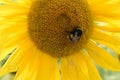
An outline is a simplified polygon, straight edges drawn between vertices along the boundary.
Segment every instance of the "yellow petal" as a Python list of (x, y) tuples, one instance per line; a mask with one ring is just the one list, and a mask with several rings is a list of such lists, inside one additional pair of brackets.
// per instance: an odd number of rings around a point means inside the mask
[(90, 56), (88, 56), (82, 51), (74, 55), (63, 58), (61, 58), (61, 70), (62, 80), (97, 80), (95, 79), (99, 80), (102, 80), (94, 64), (90, 58), (88, 57)]
[(2, 60), (9, 54), (15, 50), (16, 46), (14, 46), (4, 49), (1, 48), (0, 53), (0, 62)]
[(8, 36), (13, 36), (17, 34), (24, 33), (25, 33), (26, 29), (20, 28), (19, 27), (19, 31), (17, 27), (12, 27), (14, 28), (11, 27), (7, 29), (6, 29), (1, 32), (1, 39), (4, 39), (10, 37)]
[(10, 4), (22, 6), (27, 7), (29, 8), (31, 4), (34, 0), (17, 0), (11, 1), (13, 0), (1, 0), (0, 3), (6, 4)]
[[(15, 80), (21, 80), (22, 79), (22, 80), (29, 80), (28, 78), (31, 76), (33, 76), (33, 77), (37, 75), (35, 74), (36, 72), (35, 71), (37, 69), (37, 66), (36, 67), (34, 65), (35, 64), (34, 60), (36, 60), (35, 55), (32, 54), (30, 54), (34, 52), (34, 48), (32, 46), (31, 49), (29, 49), (30, 50), (30, 52), (26, 52), (25, 54), (24, 53), (22, 59), (21, 58), (20, 65), (19, 65), (19, 69), (17, 70), (17, 73), (15, 77)], [(30, 64), (32, 63), (33, 65), (31, 67)], [(33, 78), (31, 77), (31, 79), (30, 80), (33, 80)], [(34, 72), (33, 69), (35, 69)], [(33, 62), (34, 62), (34, 63)], [(32, 73), (32, 74), (31, 73)], [(35, 79), (34, 80), (35, 80)]]
[(19, 28), (26, 28), (27, 26), (27, 20), (26, 16), (17, 16), (17, 17), (3, 18), (2, 19), (0, 22), (0, 26), (1, 24), (0, 28), (0, 32), (4, 32), (2, 31), (8, 28), (18, 28), (19, 25)]
[(33, 2), (34, 1), (36, 0), (17, 0), (16, 3), (23, 5), (30, 7)]
[(87, 54), (84, 53), (86, 52), (81, 51), (81, 55), (82, 55), (86, 63), (87, 63), (89, 76), (89, 80), (102, 80), (102, 79), (97, 69), (96, 68), (95, 64), (94, 63), (91, 59)]
[(110, 0), (87, 0), (88, 4), (93, 7), (94, 6), (95, 7), (99, 5), (109, 1)]
[[(25, 33), (27, 29), (27, 21), (24, 18), (19, 18), (14, 20), (14, 19), (11, 22), (8, 22), (6, 21), (8, 23), (5, 23), (5, 24), (1, 24), (1, 27), (0, 27), (0, 35), (1, 37), (0, 37), (0, 43), (4, 43), (4, 41), (6, 41), (7, 39), (12, 39), (15, 35), (19, 35)], [(20, 29), (18, 30), (18, 29)], [(19, 28), (18, 28), (19, 27)]]
[(0, 7), (0, 17), (13, 17), (21, 15), (27, 15), (28, 13), (28, 11), (29, 9), (21, 6), (8, 4), (6, 4), (1, 6)]
[[(94, 26), (97, 30), (98, 29), (111, 32), (113, 33), (118, 32), (120, 32), (120, 27), (118, 27), (118, 25), (111, 24), (107, 21), (101, 21), (103, 22), (97, 21), (96, 20)], [(103, 17), (103, 19), (104, 19), (104, 18)]]
[(61, 70), (62, 80), (89, 80), (88, 70), (88, 66), (84, 59), (84, 57), (80, 54), (82, 53), (77, 53), (79, 54), (76, 54), (68, 56), (61, 58)]
[(120, 21), (118, 17), (118, 19), (114, 18), (109, 18), (102, 16), (97, 16), (93, 19), (95, 19), (95, 28), (99, 28), (99, 29), (111, 32), (120, 32), (120, 27), (119, 25)]
[(98, 43), (102, 44), (111, 49), (114, 51), (116, 52), (114, 53), (120, 54), (120, 46), (111, 44), (111, 43), (103, 41), (97, 40)]
[(6, 40), (8, 41), (5, 41), (1, 44), (0, 45), (1, 49), (0, 54), (0, 60), (2, 60), (3, 59), (15, 49), (24, 41), (27, 36), (25, 33), (24, 34), (16, 35), (12, 37), (13, 38)]
[(111, 53), (109, 53), (105, 50), (101, 48), (92, 41), (88, 41), (90, 42), (88, 44), (85, 48), (89, 54), (94, 60), (94, 62), (95, 60), (97, 64), (104, 68), (115, 71), (120, 71), (120, 63), (115, 57), (114, 59), (112, 55), (109, 54)]
[(120, 40), (119, 40), (113, 36), (105, 33), (104, 31), (101, 31), (97, 29), (94, 29), (92, 37), (94, 40), (99, 40), (103, 41), (108, 42), (115, 45), (120, 45)]
[(21, 60), (21, 65), (19, 67), (21, 68), (19, 68), (15, 78), (15, 80), (22, 80), (20, 79), (25, 80), (60, 80), (60, 76), (58, 67), (57, 63), (57, 59), (54, 58), (46, 54), (41, 52), (36, 49), (32, 48), (32, 50), (30, 51), (28, 55), (24, 55), (22, 62)]
[[(18, 47), (17, 48), (10, 56), (7, 61), (2, 67), (1, 69), (0, 67), (0, 76), (1, 76), (7, 73), (17, 71), (18, 68), (20, 63), (21, 57), (25, 54), (29, 52), (27, 51), (30, 51), (32, 47), (32, 45), (30, 46), (28, 42), (28, 40), (27, 40), (24, 42), (25, 43)], [(29, 45), (29, 46), (28, 47), (28, 45)], [(27, 46), (27, 47), (26, 48), (26, 46)], [(27, 61), (27, 60), (26, 59), (26, 61)]]
[[(25, 32), (27, 28), (26, 29), (27, 25), (25, 21), (24, 23), (25, 19), (23, 18), (19, 18), (17, 19), (13, 19), (12, 22), (4, 23), (6, 24), (1, 24), (0, 31), (0, 49), (1, 47), (0, 56), (0, 60), (4, 59), (4, 58), (16, 48), (19, 43), (20, 45), (19, 41), (20, 43), (20, 40), (23, 40), (21, 39), (26, 37), (26, 33), (25, 35), (26, 32)], [(18, 31), (18, 24), (20, 26)]]
[[(99, 16), (100, 15), (108, 17), (114, 17), (119, 18), (120, 16), (119, 12), (120, 14), (120, 5), (119, 7), (120, 3), (120, 0), (101, 0), (97, 1), (95, 0), (91, 0), (94, 2), (92, 3), (90, 3), (89, 3), (91, 10), (92, 14), (95, 15)], [(96, 5), (94, 4), (93, 3), (97, 3)], [(88, 2), (90, 2), (89, 0)]]
[(1, 48), (3, 49), (8, 48), (12, 46), (14, 46), (20, 44), (28, 35), (25, 33), (20, 33), (22, 34), (18, 33), (20, 34), (15, 34), (14, 37), (13, 35), (11, 39), (7, 39), (6, 42), (5, 40), (3, 44), (1, 44)]

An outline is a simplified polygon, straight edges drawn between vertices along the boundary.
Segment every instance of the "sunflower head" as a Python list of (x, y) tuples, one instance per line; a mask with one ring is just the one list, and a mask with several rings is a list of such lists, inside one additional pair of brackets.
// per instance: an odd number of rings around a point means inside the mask
[[(35, 1), (34, 3), (31, 7), (31, 9), (28, 16), (28, 20), (29, 28), (28, 28), (30, 36), (32, 40), (39, 49), (45, 53), (47, 53), (55, 57), (68, 56), (66, 55), (77, 53), (87, 42), (91, 34), (92, 30), (91, 23), (92, 21), (89, 9), (88, 10), (88, 6), (85, 0), (63, 0), (65, 1), (59, 0), (49, 0), (51, 1), (45, 0), (37, 0), (39, 1)], [(78, 37), (81, 37), (76, 41), (74, 43), (72, 42), (71, 41), (69, 37), (70, 37), (70, 32), (72, 32), (76, 27), (80, 30), (82, 34)]]
[[(120, 71), (120, 62), (118, 61), (118, 57), (114, 57), (106, 50), (102, 47), (108, 47), (113, 50), (120, 56), (120, 25), (119, 27), (120, 19), (119, 20), (120, 13), (120, 0), (63, 0), (34, 0), (19, 0), (0, 0), (0, 4), (4, 4), (0, 6), (0, 61), (4, 59), (7, 55), (11, 54), (5, 63), (0, 69), (0, 76), (1, 76), (10, 72), (17, 72), (14, 79), (17, 80), (97, 80), (102, 80), (96, 68), (95, 64), (98, 64), (99, 66), (109, 70), (116, 71)], [(92, 17), (94, 22), (93, 24)], [(91, 15), (92, 12), (92, 16)]]

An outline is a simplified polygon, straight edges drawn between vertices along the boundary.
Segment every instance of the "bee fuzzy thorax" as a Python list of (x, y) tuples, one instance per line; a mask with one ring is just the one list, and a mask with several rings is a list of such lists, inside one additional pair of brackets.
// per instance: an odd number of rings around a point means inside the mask
[[(66, 56), (79, 52), (82, 48), (87, 42), (92, 31), (91, 24), (92, 20), (91, 19), (90, 10), (89, 12), (88, 6), (85, 0), (37, 0), (32, 4), (28, 17), (28, 29), (30, 37), (33, 42), (39, 50), (54, 57), (62, 57)], [(72, 44), (73, 43), (75, 44)]]
[(69, 40), (74, 43), (75, 42), (79, 40), (82, 35), (82, 29), (81, 31), (78, 27), (74, 27), (76, 28), (73, 28), (73, 30), (69, 32), (70, 34), (68, 37)]

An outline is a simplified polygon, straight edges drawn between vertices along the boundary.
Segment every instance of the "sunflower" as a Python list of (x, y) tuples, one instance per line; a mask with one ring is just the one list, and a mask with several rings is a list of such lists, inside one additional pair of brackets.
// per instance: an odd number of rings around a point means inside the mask
[(120, 19), (120, 0), (63, 0), (9, 0), (0, 0), (0, 60), (2, 60), (11, 52), (13, 52), (5, 64), (0, 68), (0, 76), (10, 72), (17, 72), (14, 79), (17, 80), (102, 80), (95, 66), (97, 64), (102, 67), (109, 70), (114, 71), (120, 71), (120, 65), (119, 60), (111, 55), (110, 53), (100, 46), (98, 44), (104, 45), (112, 50), (114, 50), (116, 55), (120, 54), (119, 49), (120, 51), (120, 38), (118, 37), (120, 32), (120, 25), (119, 27)]

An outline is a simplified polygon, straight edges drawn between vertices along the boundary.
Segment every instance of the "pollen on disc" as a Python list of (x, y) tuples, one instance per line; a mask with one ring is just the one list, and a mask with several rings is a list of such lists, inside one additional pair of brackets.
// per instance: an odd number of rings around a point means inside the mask
[[(36, 0), (31, 7), (28, 17), (28, 27), (29, 34), (31, 38), (31, 39), (38, 49), (45, 53), (50, 55), (54, 57), (61, 57), (70, 55), (76, 53), (78, 53), (81, 49), (87, 42), (89, 38), (92, 31), (91, 24), (91, 19), (90, 12), (88, 8), (88, 6), (85, 0)], [(68, 36), (70, 31), (72, 31), (75, 26), (78, 26), (81, 31), (82, 29), (82, 34), (80, 38), (76, 43), (72, 43), (69, 39)]]

